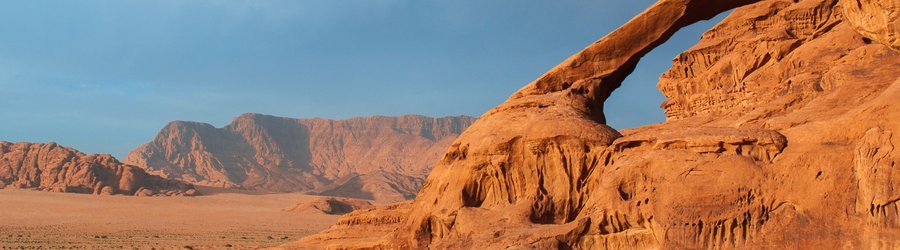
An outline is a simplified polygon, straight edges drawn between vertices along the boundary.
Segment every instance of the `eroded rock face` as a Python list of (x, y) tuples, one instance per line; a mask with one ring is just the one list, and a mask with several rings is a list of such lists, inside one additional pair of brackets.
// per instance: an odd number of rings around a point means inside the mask
[(856, 212), (865, 215), (867, 225), (879, 227), (900, 228), (900, 210), (897, 203), (900, 199), (900, 190), (894, 190), (899, 186), (893, 183), (900, 180), (900, 170), (894, 171), (897, 164), (897, 159), (893, 141), (893, 131), (887, 131), (875, 126), (866, 132), (856, 149), (856, 154), (854, 158), (854, 171), (858, 187)]
[(900, 23), (900, 2), (893, 0), (841, 0), (841, 4), (843, 8), (846, 20), (851, 24), (862, 34), (883, 44), (887, 45), (897, 51), (900, 51)]
[[(838, 0), (695, 1), (661, 1), (614, 32), (580, 52), (512, 96), (507, 102), (488, 112), (459, 137), (432, 172), (414, 203), (348, 215), (345, 219), (356, 223), (340, 225), (286, 247), (465, 249), (469, 248), (578, 249), (818, 248), (892, 248), (900, 245), (895, 191), (899, 187), (892, 167), (900, 165), (900, 153), (892, 148), (900, 142), (893, 133), (900, 128), (900, 54), (881, 43), (871, 42), (845, 20)], [(731, 15), (703, 36), (699, 44), (677, 57), (671, 70), (661, 77), (659, 87), (669, 99), (663, 104), (668, 122), (619, 132), (603, 125), (602, 104), (643, 55), (683, 26), (735, 7)]]
[(431, 118), (419, 116), (353, 118), (348, 120), (306, 119), (294, 119), (254, 114), (244, 114), (224, 128), (216, 128), (208, 124), (189, 122), (174, 122), (165, 127), (154, 140), (129, 153), (126, 162), (146, 169), (150, 172), (200, 185), (280, 192), (310, 191), (327, 195), (337, 195), (390, 202), (400, 201), (413, 198), (431, 167), (453, 140), (475, 120), (470, 117)]
[(833, 0), (796, 2), (788, 1), (764, 1), (753, 8), (735, 13), (703, 35), (699, 43), (673, 60), (673, 67), (661, 77), (658, 87), (669, 99), (661, 105), (666, 110), (667, 120), (675, 120), (700, 115), (716, 115), (741, 112), (749, 113), (735, 123), (754, 122), (774, 112), (782, 112), (803, 104), (823, 93), (834, 89), (840, 81), (831, 73), (836, 68), (843, 66), (841, 62), (852, 50), (866, 45), (867, 40), (842, 21), (840, 8), (832, 7), (838, 2)]
[(362, 210), (355, 211), (340, 218), (329, 230), (330, 233), (321, 233), (304, 238), (299, 241), (283, 247), (289, 249), (371, 249), (388, 244), (388, 236), (392, 234), (399, 227), (401, 222), (410, 211), (410, 203), (403, 202), (385, 206), (376, 207), (372, 209)]
[(110, 195), (117, 194), (143, 196), (162, 196), (185, 195), (191, 196), (198, 194), (190, 184), (166, 179), (146, 173), (140, 168), (123, 164), (111, 156), (107, 155), (86, 155), (73, 149), (61, 146), (55, 143), (42, 144), (26, 143), (12, 143), (0, 141), (0, 187), (13, 188), (34, 188), (47, 191)]

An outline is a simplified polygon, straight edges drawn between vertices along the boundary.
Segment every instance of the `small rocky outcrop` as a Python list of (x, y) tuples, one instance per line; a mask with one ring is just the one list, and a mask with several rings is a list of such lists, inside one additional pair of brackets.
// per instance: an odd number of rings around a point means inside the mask
[(86, 155), (76, 150), (53, 143), (42, 144), (30, 143), (12, 143), (0, 141), (0, 188), (32, 188), (45, 191), (112, 195), (116, 194), (142, 196), (173, 196), (177, 195), (192, 196), (198, 194), (192, 185), (180, 181), (170, 180), (148, 174), (140, 168), (123, 164), (111, 156), (107, 155)]
[(374, 206), (371, 202), (364, 200), (354, 199), (339, 197), (318, 197), (311, 200), (300, 203), (293, 207), (284, 210), (290, 212), (299, 212), (307, 214), (310, 213), (321, 213), (333, 215), (341, 215), (353, 212), (354, 211), (374, 208)]

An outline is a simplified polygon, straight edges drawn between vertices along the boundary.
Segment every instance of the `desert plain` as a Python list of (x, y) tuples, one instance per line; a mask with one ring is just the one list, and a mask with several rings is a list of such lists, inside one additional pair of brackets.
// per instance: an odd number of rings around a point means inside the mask
[(1, 189), (0, 194), (0, 249), (230, 249), (248, 249), (270, 247), (297, 240), (307, 235), (323, 230), (335, 222), (339, 216), (320, 213), (285, 211), (289, 208), (318, 197), (296, 193), (267, 194), (218, 190), (210, 188), (200, 188), (205, 195), (194, 197), (164, 197), (106, 196), (85, 194), (48, 192), (20, 189)]

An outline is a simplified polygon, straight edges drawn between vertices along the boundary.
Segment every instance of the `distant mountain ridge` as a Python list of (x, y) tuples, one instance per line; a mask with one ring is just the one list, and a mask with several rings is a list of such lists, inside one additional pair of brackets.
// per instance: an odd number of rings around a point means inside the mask
[(152, 141), (135, 149), (126, 157), (125, 162), (143, 168), (151, 173), (199, 185), (278, 192), (310, 192), (390, 202), (410, 199), (414, 196), (432, 167), (455, 138), (476, 119), (465, 116), (434, 118), (416, 115), (394, 117), (378, 116), (341, 120), (319, 119), (297, 119), (258, 114), (243, 114), (221, 129), (205, 123), (176, 121), (166, 125)]

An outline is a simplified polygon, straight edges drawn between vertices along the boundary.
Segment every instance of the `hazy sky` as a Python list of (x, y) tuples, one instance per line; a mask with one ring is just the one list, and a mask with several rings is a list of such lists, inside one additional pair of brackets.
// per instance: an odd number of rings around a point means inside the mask
[[(431, 116), (480, 115), (555, 65), (630, 19), (654, 1), (568, 0), (443, 0), (287, 0), (99, 1), (0, 1), (0, 98), (0, 140), (42, 142), (54, 141), (90, 153), (110, 153), (119, 157), (150, 139), (170, 120), (202, 121), (221, 127), (241, 113), (251, 112), (299, 118), (313, 117), (340, 118), (375, 115), (423, 114)], [(637, 70), (613, 96), (606, 107), (610, 125), (619, 129), (663, 121), (664, 117), (659, 105), (664, 99), (655, 86), (659, 75), (667, 69), (678, 52), (690, 47), (713, 22), (705, 22), (689, 27), (641, 61)]]

